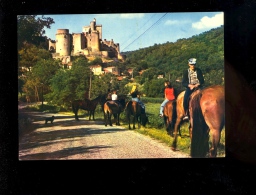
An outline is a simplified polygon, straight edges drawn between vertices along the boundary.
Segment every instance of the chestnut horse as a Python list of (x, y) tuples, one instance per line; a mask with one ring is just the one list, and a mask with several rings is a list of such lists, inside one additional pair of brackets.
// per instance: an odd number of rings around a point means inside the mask
[(116, 100), (120, 103), (116, 103), (115, 101), (109, 100), (111, 101), (106, 101), (103, 106), (104, 114), (105, 125), (106, 127), (109, 122), (110, 127), (111, 125), (112, 127), (112, 123), (111, 119), (112, 115), (113, 115), (116, 122), (116, 125), (120, 125), (120, 113), (123, 112), (123, 111), (125, 107), (125, 99), (118, 99), (120, 100)]
[[(176, 100), (172, 100), (172, 101), (167, 102), (165, 106), (164, 105), (163, 113), (163, 117), (167, 133), (171, 136), (173, 136), (174, 128), (177, 118), (177, 112), (176, 110), (177, 104)], [(179, 133), (181, 137), (180, 129), (179, 132)]]
[[(225, 124), (225, 103), (224, 90), (224, 86), (218, 85), (213, 85), (215, 86), (210, 86), (197, 93), (193, 95), (189, 103), (190, 122), (192, 135), (191, 136), (191, 157), (206, 157), (207, 153), (209, 152), (209, 157), (217, 157), (217, 147), (218, 147), (221, 135), (221, 132)], [(209, 151), (209, 134), (210, 132), (212, 138), (211, 142), (211, 147)]]
[[(212, 86), (202, 89), (204, 90), (197, 90), (192, 93), (190, 97), (189, 108), (190, 123), (189, 126), (189, 133), (191, 141), (191, 157), (205, 156), (208, 151), (209, 146), (207, 144), (203, 145), (198, 141), (200, 136), (196, 131), (201, 131), (206, 134), (201, 135), (205, 140), (208, 144), (208, 140), (209, 130), (207, 133), (206, 129), (210, 130), (213, 136), (212, 145), (210, 152), (210, 157), (216, 157), (217, 151), (217, 147), (219, 143), (221, 131), (224, 126), (224, 87), (219, 85), (214, 85), (216, 86)], [(175, 122), (175, 117), (173, 123), (175, 123), (174, 130), (174, 137), (172, 145), (172, 150), (176, 150), (177, 144), (177, 132), (180, 131), (180, 126), (182, 122), (182, 119), (185, 115), (183, 104), (184, 95), (185, 91), (182, 91), (178, 96), (176, 100), (176, 112), (177, 116), (176, 120)], [(197, 101), (197, 109), (195, 105), (197, 99), (198, 102), (201, 97), (204, 93), (203, 100), (201, 100), (206, 102), (201, 102), (204, 106), (202, 111), (204, 111), (204, 118), (201, 112), (195, 112), (201, 109), (199, 104)], [(208, 110), (210, 106), (214, 107), (215, 109)], [(192, 136), (194, 129), (194, 137), (192, 142)], [(200, 153), (200, 149), (204, 149), (205, 151)], [(214, 97), (216, 101), (219, 101), (214, 104)], [(212, 115), (212, 118), (208, 118)]]
[(140, 125), (145, 126), (148, 121), (148, 116), (147, 118), (146, 113), (142, 113), (142, 109), (138, 102), (134, 101), (128, 101), (126, 104), (125, 110), (127, 119), (129, 124), (129, 129), (131, 129), (130, 124), (131, 120), (131, 116), (133, 116), (133, 129), (135, 129), (135, 123), (139, 124), (138, 125), (138, 128), (140, 128)]
[(177, 133), (179, 132), (180, 137), (181, 135), (180, 127), (183, 121), (182, 119), (185, 115), (185, 112), (183, 107), (183, 103), (184, 95), (185, 91), (183, 91), (177, 96), (176, 100), (171, 101), (167, 102), (167, 103), (164, 107), (163, 113), (163, 117), (167, 133), (174, 138), (171, 149), (176, 150), (177, 144)]
[(89, 113), (89, 120), (91, 120), (91, 116), (93, 117), (93, 121), (94, 119), (95, 121), (94, 114), (96, 107), (100, 100), (101, 96), (96, 97), (95, 99), (91, 100), (87, 99), (83, 100), (74, 100), (72, 103), (72, 109), (75, 115), (75, 119), (78, 120), (79, 120), (78, 116), (77, 114), (79, 109), (87, 110)]

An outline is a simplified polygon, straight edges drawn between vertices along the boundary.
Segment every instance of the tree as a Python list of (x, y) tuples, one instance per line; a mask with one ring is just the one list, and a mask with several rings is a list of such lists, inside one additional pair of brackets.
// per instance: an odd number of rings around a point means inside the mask
[(51, 78), (50, 83), (51, 92), (47, 95), (45, 97), (48, 102), (53, 104), (70, 106), (71, 102), (76, 99), (84, 99), (85, 97), (84, 95), (87, 90), (87, 93), (89, 89), (90, 71), (87, 61), (85, 58), (77, 58), (73, 63), (72, 65), (72, 69), (70, 70), (61, 69), (57, 71), (57, 73)]
[(33, 68), (33, 71), (25, 73), (25, 77), (24, 80), (25, 82), (22, 89), (28, 95), (33, 95), (37, 98), (37, 102), (39, 99), (39, 89), (42, 88), (44, 89), (44, 94), (48, 93), (50, 89), (50, 79), (55, 75), (59, 68), (59, 66), (58, 62), (52, 59), (46, 59), (48, 60), (42, 59), (38, 60)]
[(39, 17), (36, 15), (18, 15), (17, 18), (17, 22), (18, 42), (18, 50), (20, 50), (23, 46), (24, 43), (30, 43), (39, 46), (42, 39), (42, 37), (45, 33), (44, 27), (49, 28), (50, 28), (50, 25), (54, 23), (55, 23), (53, 19), (49, 17), (45, 17), (43, 16)]
[(164, 87), (164, 79), (153, 79), (151, 80), (150, 80), (144, 83), (144, 88), (143, 92), (149, 97), (163, 97)]
[(36, 45), (28, 44), (24, 44), (23, 48), (18, 52), (19, 56), (19, 59), (18, 64), (20, 68), (23, 67), (28, 68), (30, 72), (31, 70), (36, 63), (42, 59), (47, 60), (53, 59), (49, 51), (45, 50), (46, 49), (41, 49), (35, 46)]

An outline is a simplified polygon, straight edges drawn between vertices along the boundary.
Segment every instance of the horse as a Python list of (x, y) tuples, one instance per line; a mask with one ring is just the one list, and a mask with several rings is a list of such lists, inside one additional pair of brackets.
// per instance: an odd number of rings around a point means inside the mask
[[(213, 85), (215, 86), (210, 86), (206, 88), (194, 95), (192, 97), (189, 103), (189, 107), (191, 130), (192, 134), (191, 143), (191, 154), (190, 152), (191, 157), (205, 157), (209, 151), (209, 157), (215, 158), (217, 155), (217, 147), (218, 147), (221, 135), (221, 132), (225, 124), (225, 105), (224, 90), (224, 86), (218, 85)], [(211, 148), (209, 150), (209, 132), (212, 136), (211, 144)]]
[(89, 120), (91, 120), (91, 116), (93, 117), (93, 121), (94, 119), (95, 121), (94, 114), (96, 107), (100, 100), (101, 96), (99, 94), (99, 96), (92, 100), (87, 99), (83, 100), (74, 100), (72, 103), (72, 109), (75, 115), (75, 119), (78, 120), (79, 120), (78, 116), (77, 114), (79, 109), (87, 110), (89, 113)]
[[(100, 94), (99, 103), (102, 109), (104, 115), (104, 104), (108, 101), (107, 96), (108, 98), (108, 94), (102, 94), (101, 96)], [(120, 94), (122, 95), (118, 95), (118, 99), (121, 100), (121, 99), (125, 99), (128, 97), (126, 95)]]
[[(176, 100), (172, 100), (172, 101), (167, 102), (165, 106), (164, 105), (163, 113), (164, 125), (165, 123), (166, 130), (169, 135), (173, 137), (174, 128), (177, 120), (177, 113), (176, 109), (177, 105), (177, 101)], [(179, 130), (179, 134), (181, 137), (180, 129), (177, 130)]]
[[(182, 118), (185, 116), (185, 111), (183, 105), (183, 103), (185, 91), (182, 91), (177, 97), (176, 101), (176, 105), (175, 105), (172, 107), (176, 106), (176, 116), (175, 118), (175, 113), (173, 119), (171, 127), (171, 129), (169, 127), (169, 131), (170, 133), (170, 129), (172, 131), (170, 135), (174, 137), (173, 142), (171, 148), (175, 151), (177, 147), (177, 134), (179, 130), (179, 134), (181, 137), (180, 125), (184, 122)], [(202, 89), (198, 88), (193, 91), (193, 92), (190, 96), (189, 101), (193, 95), (199, 92)], [(192, 128), (191, 130), (191, 126), (189, 123), (189, 135), (191, 140), (192, 134), (191, 135)], [(171, 110), (171, 109), (168, 109), (169, 114), (170, 116)], [(175, 124), (174, 127), (173, 129), (173, 124)], [(175, 112), (175, 110), (172, 111)]]
[(145, 126), (148, 121), (148, 116), (147, 118), (146, 113), (142, 113), (142, 109), (138, 102), (134, 101), (129, 101), (126, 103), (125, 110), (129, 125), (129, 129), (131, 129), (130, 125), (131, 117), (132, 115), (133, 117), (133, 129), (135, 129), (135, 123), (138, 123), (138, 128), (140, 128), (140, 125)]
[(116, 125), (120, 125), (120, 113), (124, 110), (125, 106), (125, 99), (121, 99), (117, 100), (119, 102), (119, 104), (114, 101), (110, 100), (105, 102), (103, 106), (104, 114), (105, 127), (109, 123), (110, 126), (112, 126), (112, 122), (111, 119), (112, 115), (113, 115), (116, 122)]

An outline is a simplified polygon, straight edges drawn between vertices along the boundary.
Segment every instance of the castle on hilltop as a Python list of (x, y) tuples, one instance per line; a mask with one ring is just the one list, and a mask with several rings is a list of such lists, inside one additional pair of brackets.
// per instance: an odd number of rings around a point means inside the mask
[(124, 56), (120, 52), (120, 48), (119, 43), (114, 43), (113, 39), (107, 41), (106, 39), (102, 40), (102, 25), (96, 25), (96, 19), (92, 20), (89, 26), (84, 26), (82, 29), (82, 33), (75, 33), (69, 34), (69, 29), (58, 29), (56, 35), (56, 40), (49, 40), (49, 50), (51, 51), (53, 58), (62, 60), (62, 64), (69, 64), (71, 61), (71, 56), (76, 56), (83, 55), (87, 57), (103, 57), (116, 58), (124, 61)]

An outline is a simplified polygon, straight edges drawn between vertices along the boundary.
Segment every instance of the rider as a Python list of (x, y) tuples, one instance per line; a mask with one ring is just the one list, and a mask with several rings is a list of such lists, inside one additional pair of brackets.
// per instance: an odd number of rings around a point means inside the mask
[(120, 105), (120, 101), (119, 103), (118, 98), (117, 91), (115, 90), (112, 91), (111, 99), (112, 101), (118, 104), (119, 107)]
[(197, 68), (196, 65), (196, 60), (195, 58), (191, 58), (188, 60), (188, 64), (189, 68), (184, 71), (183, 74), (182, 85), (186, 88), (184, 96), (183, 105), (185, 113), (185, 118), (184, 116), (183, 120), (187, 120), (188, 118), (188, 100), (193, 91), (199, 88), (202, 88), (202, 84), (204, 84), (204, 78), (201, 69)]
[(141, 110), (142, 114), (145, 114), (145, 105), (140, 101), (139, 96), (140, 94), (139, 93), (136, 85), (133, 85), (132, 89), (130, 93), (130, 94), (132, 97), (132, 101), (134, 101), (139, 102), (137, 103), (141, 106), (142, 110), (142, 112)]
[(168, 101), (171, 101), (175, 99), (174, 89), (171, 84), (170, 81), (165, 81), (164, 83), (165, 87), (164, 94), (165, 94), (165, 98), (160, 107), (160, 112), (159, 116), (162, 117), (163, 117), (163, 111), (164, 107)]

